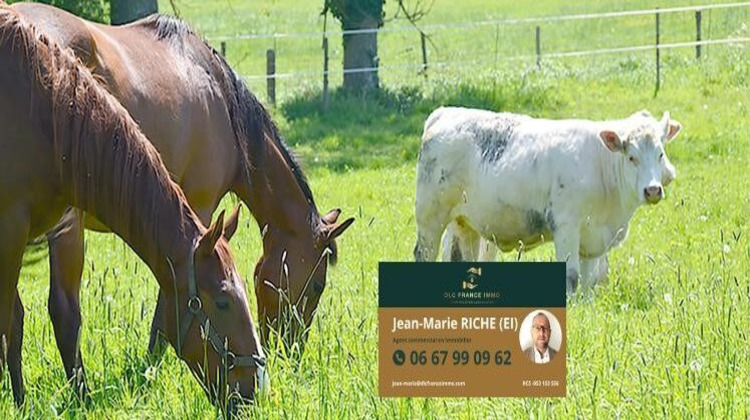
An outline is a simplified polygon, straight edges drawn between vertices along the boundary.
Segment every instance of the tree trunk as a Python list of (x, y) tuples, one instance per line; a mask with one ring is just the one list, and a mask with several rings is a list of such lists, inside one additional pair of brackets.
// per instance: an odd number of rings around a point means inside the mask
[(157, 12), (158, 10), (157, 0), (111, 0), (110, 20), (112, 25), (119, 25), (129, 23)]
[[(378, 57), (377, 32), (372, 33), (352, 34), (348, 34), (343, 37), (344, 61), (344, 88), (351, 91), (360, 92), (364, 92), (378, 89), (379, 85), (379, 79), (377, 70), (378, 64)], [(378, 29), (378, 21), (374, 18), (368, 17), (357, 23), (348, 22), (345, 26), (345, 30)], [(353, 70), (351, 73), (346, 70)]]

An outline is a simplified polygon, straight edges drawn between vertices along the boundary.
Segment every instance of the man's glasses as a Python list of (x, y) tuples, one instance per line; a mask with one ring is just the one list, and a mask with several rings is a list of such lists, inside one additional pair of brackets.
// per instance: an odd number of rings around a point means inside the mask
[(532, 328), (537, 332), (545, 333), (549, 333), (551, 329), (549, 327), (538, 325), (532, 325)]

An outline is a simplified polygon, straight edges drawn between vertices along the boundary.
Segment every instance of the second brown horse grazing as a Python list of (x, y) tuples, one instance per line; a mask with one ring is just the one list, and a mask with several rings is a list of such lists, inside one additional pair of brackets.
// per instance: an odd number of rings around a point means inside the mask
[[(17, 3), (11, 7), (63, 45), (72, 48), (79, 58), (124, 105), (159, 151), (167, 167), (184, 190), (188, 200), (203, 221), (207, 222), (223, 196), (231, 190), (250, 208), (262, 233), (263, 253), (255, 268), (255, 286), (262, 340), (267, 341), (271, 327), (288, 343), (303, 341), (326, 284), (328, 259), (335, 263), (336, 249), (334, 240), (353, 222), (352, 218), (337, 224), (338, 209), (320, 216), (302, 170), (288, 150), (269, 114), (222, 58), (182, 22), (168, 17), (153, 16), (130, 25), (111, 27), (88, 22), (61, 10), (37, 3)], [(50, 236), (51, 285), (49, 307), (66, 372), (73, 373), (81, 359), (73, 344), (65, 340), (80, 327), (79, 291), (83, 260), (83, 230), (78, 220), (66, 234)], [(163, 299), (159, 298), (150, 347), (155, 346), (154, 331), (160, 328)], [(96, 222), (87, 218), (85, 227), (96, 228)]]
[[(124, 239), (152, 271), (159, 283), (162, 300), (164, 333), (178, 354), (212, 394), (224, 401), (228, 390), (237, 390), (242, 397), (252, 398), (256, 387), (256, 375), (263, 379), (264, 356), (248, 308), (244, 283), (237, 272), (227, 242), (236, 228), (236, 212), (225, 227), (222, 214), (207, 230), (188, 204), (182, 191), (171, 179), (157, 152), (117, 100), (105, 91), (71, 53), (37, 31), (11, 8), (0, 5), (0, 159), (0, 337), (5, 351), (0, 352), (0, 367), (8, 364), (15, 402), (20, 405), (24, 399), (21, 359), (24, 311), (17, 287), (24, 249), (29, 238), (42, 234), (58, 221), (67, 205), (73, 205), (94, 216)], [(76, 342), (77, 334), (66, 339)]]

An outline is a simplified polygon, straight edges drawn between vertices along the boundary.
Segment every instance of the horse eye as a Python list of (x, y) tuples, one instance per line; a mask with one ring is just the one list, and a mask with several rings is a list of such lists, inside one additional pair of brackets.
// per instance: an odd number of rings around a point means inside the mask
[(223, 310), (227, 310), (229, 307), (229, 299), (225, 296), (221, 296), (215, 299), (215, 304), (218, 309)]
[(664, 156), (664, 153), (661, 153), (659, 157), (659, 160), (662, 160)]
[(637, 160), (634, 156), (630, 156), (629, 159), (630, 162), (634, 164), (637, 164)]
[(314, 291), (318, 294), (322, 294), (324, 289), (324, 287), (321, 283), (315, 282), (313, 285), (313, 287)]

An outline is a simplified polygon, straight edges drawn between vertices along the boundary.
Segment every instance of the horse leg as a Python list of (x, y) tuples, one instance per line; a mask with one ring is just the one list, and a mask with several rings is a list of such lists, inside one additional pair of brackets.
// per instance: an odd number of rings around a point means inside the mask
[(81, 397), (85, 395), (87, 390), (85, 386), (83, 364), (79, 347), (81, 319), (79, 295), (84, 261), (84, 231), (82, 218), (79, 212), (68, 219), (70, 223), (60, 232), (48, 234), (50, 271), (50, 290), (48, 304), (48, 310), (52, 323), (58, 348), (64, 367), (67, 379), (71, 382)]
[(21, 364), (21, 353), (23, 326), (23, 309), (17, 291), (17, 285), (21, 267), (23, 254), (28, 237), (29, 231), (28, 214), (23, 210), (19, 208), (7, 213), (6, 217), (0, 219), (0, 274), (0, 366), (8, 365), (13, 393), (14, 400), (17, 406), (22, 405), (24, 400), (24, 389)]
[(24, 309), (17, 290), (16, 291), (16, 297), (13, 312), (13, 318), (11, 328), (10, 338), (7, 349), (7, 359), (13, 392), (14, 400), (18, 406), (23, 405), (25, 391), (22, 373), (22, 347), (24, 319)]

